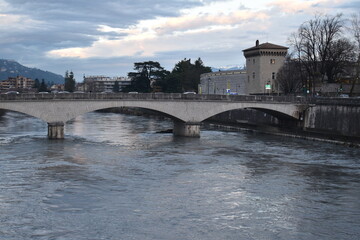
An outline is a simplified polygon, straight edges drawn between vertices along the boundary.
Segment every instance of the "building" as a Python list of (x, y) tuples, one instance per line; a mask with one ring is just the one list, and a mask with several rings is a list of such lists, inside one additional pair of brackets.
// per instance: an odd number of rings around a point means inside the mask
[(24, 77), (22, 76), (19, 76), (15, 77), (8, 77), (8, 79), (3, 81), (0, 81), (0, 91), (3, 92), (15, 90), (15, 91), (24, 92), (28, 92), (33, 90), (33, 85), (34, 87), (35, 82), (33, 79)]
[(50, 86), (51, 93), (52, 92), (64, 91), (65, 87), (64, 84), (54, 84)]
[(246, 59), (246, 70), (228, 71), (222, 71), (202, 74), (200, 77), (200, 82), (198, 92), (204, 94), (263, 94), (278, 93), (279, 91), (276, 81), (276, 74), (284, 63), (288, 48), (270, 43), (259, 44), (258, 39), (253, 47), (243, 50), (243, 53)]
[(284, 63), (288, 48), (274, 44), (268, 43), (259, 44), (258, 39), (255, 46), (242, 51), (246, 59), (247, 80), (248, 84), (248, 94), (263, 94), (270, 93), (279, 92), (279, 90), (275, 80), (277, 73)]
[(117, 82), (119, 83), (119, 91), (120, 91), (126, 86), (130, 85), (131, 83), (130, 79), (129, 79), (125, 77), (112, 77), (114, 78), (103, 76), (89, 76), (85, 77), (84, 75), (84, 84), (83, 88), (85, 92), (112, 92), (116, 81)]
[(236, 70), (234, 71), (224, 71), (212, 72), (203, 74), (202, 73), (200, 77), (199, 94), (218, 94), (222, 95), (229, 94), (238, 94), (242, 95), (247, 94), (246, 71), (244, 70)]

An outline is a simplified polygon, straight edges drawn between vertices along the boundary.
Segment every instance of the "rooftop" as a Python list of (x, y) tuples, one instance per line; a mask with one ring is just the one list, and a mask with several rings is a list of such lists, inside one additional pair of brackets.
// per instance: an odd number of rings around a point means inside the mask
[(254, 50), (263, 49), (271, 49), (286, 50), (289, 48), (287, 47), (281, 46), (266, 42), (266, 43), (259, 44), (259, 40), (257, 40), (256, 43), (257, 44), (253, 47), (243, 50), (243, 52)]

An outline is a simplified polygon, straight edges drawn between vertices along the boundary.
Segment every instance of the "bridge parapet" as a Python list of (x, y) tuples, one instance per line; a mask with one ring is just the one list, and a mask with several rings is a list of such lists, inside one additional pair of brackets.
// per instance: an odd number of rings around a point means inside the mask
[(159, 101), (163, 100), (200, 101), (216, 101), (239, 102), (268, 102), (308, 104), (332, 104), (336, 103), (345, 104), (360, 104), (360, 98), (322, 98), (310, 97), (288, 96), (277, 96), (255, 95), (222, 95), (192, 94), (170, 93), (139, 93), (135, 94), (127, 93), (68, 93), (50, 93), (48, 94), (34, 93), (32, 94), (0, 94), (0, 101), (37, 101), (46, 100), (44, 101), (53, 100), (117, 100), (115, 99), (124, 100), (150, 100)]

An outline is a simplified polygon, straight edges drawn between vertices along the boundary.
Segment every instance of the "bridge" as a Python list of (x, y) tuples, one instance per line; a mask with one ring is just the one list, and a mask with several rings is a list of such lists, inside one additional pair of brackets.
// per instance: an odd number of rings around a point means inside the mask
[(26, 114), (40, 119), (48, 123), (48, 139), (60, 139), (64, 138), (64, 126), (66, 122), (76, 117), (85, 113), (103, 109), (118, 107), (134, 107), (154, 110), (171, 118), (174, 122), (174, 127), (173, 134), (179, 136), (196, 137), (200, 137), (200, 126), (201, 122), (217, 114), (231, 110), (238, 109), (255, 109), (269, 113), (280, 118), (286, 118), (298, 121), (302, 121), (304, 112), (310, 105), (305, 98), (269, 96), (216, 95), (204, 95), (172, 93), (141, 93), (137, 94), (119, 93), (110, 93), (105, 94), (97, 93), (59, 93), (55, 94), (22, 94), (12, 95), (0, 94), (0, 109), (10, 110)]

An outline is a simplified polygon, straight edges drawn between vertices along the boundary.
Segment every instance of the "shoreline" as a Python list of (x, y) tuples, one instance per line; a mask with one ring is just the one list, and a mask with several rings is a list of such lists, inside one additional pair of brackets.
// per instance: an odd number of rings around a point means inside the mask
[(210, 121), (203, 123), (203, 125), (211, 129), (222, 130), (232, 132), (251, 132), (271, 135), (278, 136), (301, 139), (306, 139), (304, 140), (323, 142), (330, 143), (338, 145), (343, 145), (349, 147), (355, 147), (360, 148), (360, 142), (356, 141), (347, 141), (343, 139), (338, 139), (331, 135), (322, 134), (314, 132), (299, 131), (296, 133), (284, 130), (279, 129), (278, 128), (276, 132), (262, 129), (256, 129), (256, 125), (253, 127), (231, 124), (222, 123)]

